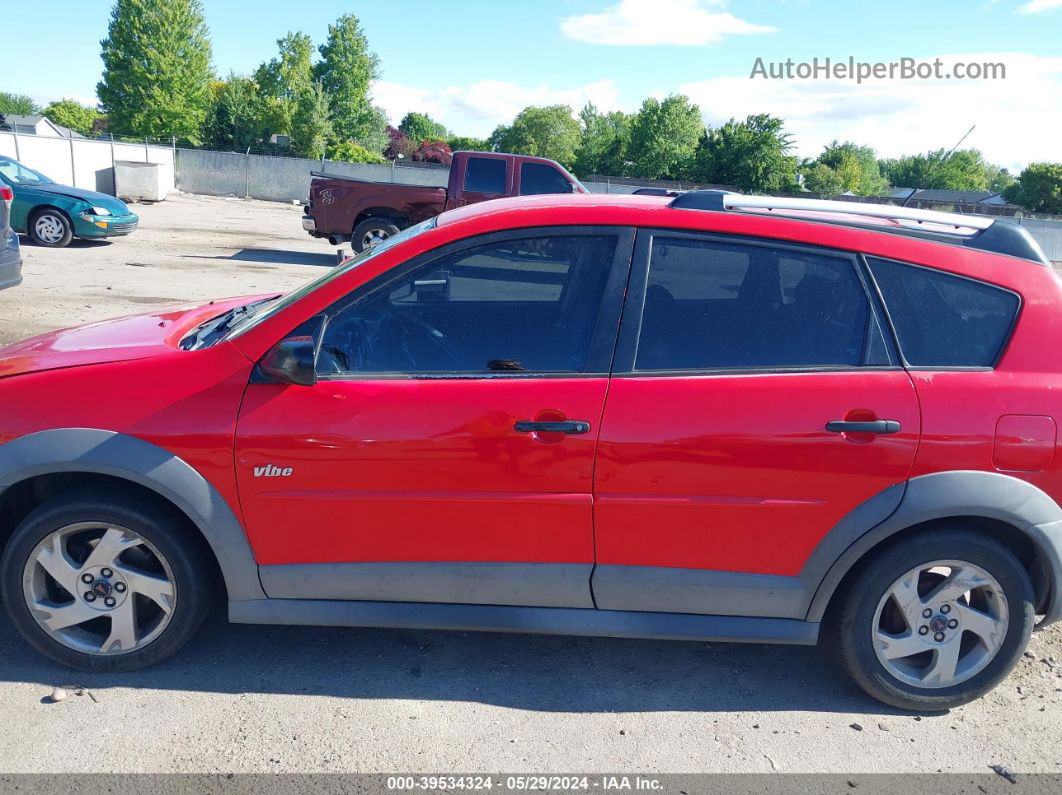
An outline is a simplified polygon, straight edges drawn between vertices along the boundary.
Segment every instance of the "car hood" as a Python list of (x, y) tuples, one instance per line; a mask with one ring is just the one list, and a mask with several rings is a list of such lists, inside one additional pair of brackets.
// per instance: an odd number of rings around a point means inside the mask
[(41, 193), (65, 197), (84, 201), (91, 205), (103, 207), (114, 215), (126, 215), (130, 213), (128, 206), (118, 198), (103, 193), (61, 184), (43, 184), (35, 185), (28, 189)]
[(268, 294), (215, 301), (207, 303), (171, 307), (148, 313), (122, 317), (56, 331), (33, 337), (0, 349), (0, 379), (21, 374), (76, 366), (142, 359), (176, 351), (180, 340), (193, 328), (233, 307), (276, 295)]

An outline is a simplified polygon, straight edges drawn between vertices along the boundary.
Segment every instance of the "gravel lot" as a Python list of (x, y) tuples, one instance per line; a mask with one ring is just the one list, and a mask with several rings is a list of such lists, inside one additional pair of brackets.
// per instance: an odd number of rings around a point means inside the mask
[[(128, 675), (86, 675), (60, 668), (31, 652), (0, 619), (0, 771), (139, 772), (601, 772), (989, 772), (992, 764), (1027, 773), (1062, 772), (1062, 630), (1051, 629), (1035, 636), (1030, 653), (1006, 682), (979, 702), (946, 714), (914, 718), (878, 704), (852, 686), (825, 650), (811, 648), (347, 629), (228, 626), (218, 612), (184, 653), (156, 669)], [(25, 245), (25, 285), (0, 293), (0, 344), (46, 330), (184, 301), (294, 287), (334, 263), (332, 248), (301, 233), (296, 206), (175, 195), (159, 205), (136, 207), (143, 219), (138, 233), (112, 243), (79, 243), (58, 252)], [(78, 685), (92, 692), (53, 704), (46, 698), (56, 685)]]

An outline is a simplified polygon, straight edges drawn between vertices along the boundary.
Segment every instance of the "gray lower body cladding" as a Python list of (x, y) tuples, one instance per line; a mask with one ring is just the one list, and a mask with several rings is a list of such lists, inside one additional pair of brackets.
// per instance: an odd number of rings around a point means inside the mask
[(552, 608), (488, 605), (276, 599), (229, 602), (229, 619), (234, 623), (451, 630), (678, 640), (814, 645), (818, 638), (819, 624), (791, 619), (753, 618), (571, 608)]

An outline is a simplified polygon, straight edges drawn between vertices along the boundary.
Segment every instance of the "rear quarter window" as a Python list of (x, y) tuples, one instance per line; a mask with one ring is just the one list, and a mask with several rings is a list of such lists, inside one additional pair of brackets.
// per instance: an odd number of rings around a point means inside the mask
[(880, 290), (897, 335), (902, 353), (908, 365), (930, 367), (991, 367), (995, 365), (1008, 340), (1020, 306), (1020, 297), (1011, 291), (975, 280), (948, 274), (928, 268), (868, 257), (867, 262)]

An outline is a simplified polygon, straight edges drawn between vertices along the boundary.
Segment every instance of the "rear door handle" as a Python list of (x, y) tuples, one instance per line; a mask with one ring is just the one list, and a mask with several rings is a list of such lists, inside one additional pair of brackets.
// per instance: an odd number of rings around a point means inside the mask
[(584, 434), (590, 431), (590, 423), (585, 421), (538, 421), (522, 420), (515, 423), (514, 427), (516, 431), (524, 433), (543, 432), (573, 434)]
[(825, 427), (827, 431), (838, 433), (865, 433), (888, 434), (898, 433), (901, 429), (900, 421), (890, 420), (858, 421), (848, 421), (836, 420), (827, 422)]

